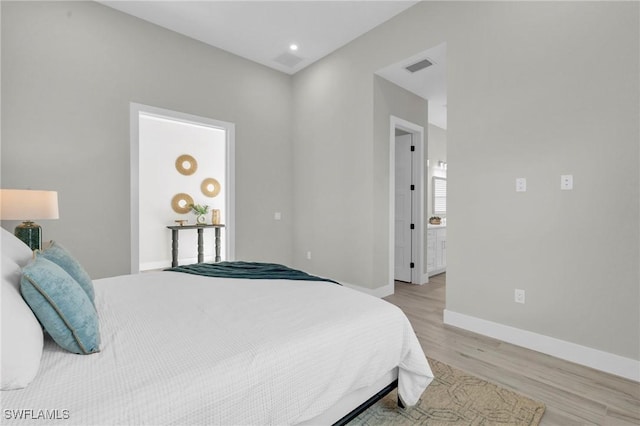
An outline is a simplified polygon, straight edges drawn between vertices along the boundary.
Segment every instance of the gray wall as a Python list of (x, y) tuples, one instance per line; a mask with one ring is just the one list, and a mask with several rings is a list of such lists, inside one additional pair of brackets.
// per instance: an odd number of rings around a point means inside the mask
[[(370, 274), (389, 261), (385, 250), (371, 250), (373, 246), (389, 247), (388, 236), (376, 224), (376, 191), (389, 180), (384, 170), (376, 167), (374, 104), (371, 80), (376, 70), (446, 41), (447, 45), (448, 127), (448, 174), (447, 309), (635, 359), (640, 359), (639, 274), (640, 209), (639, 144), (639, 3), (596, 2), (422, 2), (294, 76), (294, 207), (296, 214), (294, 237), (294, 261), (304, 267), (303, 253), (311, 246), (318, 255), (314, 269), (365, 287), (379, 287), (384, 277)], [(559, 191), (560, 174), (574, 174), (575, 190)], [(515, 194), (513, 185), (516, 177), (528, 178), (528, 192)], [(527, 290), (527, 303), (519, 306), (513, 302), (514, 287)]]
[[(294, 197), (294, 264), (319, 274), (332, 276), (349, 283), (371, 287), (373, 276), (373, 240), (378, 237), (373, 232), (373, 128), (372, 124), (373, 106), (373, 74), (360, 63), (345, 55), (334, 54), (312, 66), (308, 71), (298, 72), (293, 78), (293, 119)], [(312, 260), (306, 260), (306, 251), (312, 251)]]
[[(374, 71), (447, 41), (448, 131), (448, 222), (447, 309), (640, 360), (640, 258), (639, 45), (638, 2), (423, 2), (354, 41), (291, 78), (93, 3), (2, 3), (2, 186), (60, 190), (61, 220), (46, 222), (45, 235), (65, 241), (96, 277), (127, 272), (129, 263), (129, 146), (128, 103), (132, 101), (233, 122), (237, 124), (237, 257), (283, 261), (372, 289), (384, 285), (389, 243), (380, 198), (388, 186), (380, 124), (376, 118)], [(559, 191), (559, 175), (574, 174), (575, 190)], [(513, 288), (527, 290), (527, 305), (513, 304)], [(529, 192), (515, 194), (514, 178), (527, 177)], [(284, 213), (282, 223), (271, 220), (276, 209)]]
[[(294, 265), (322, 275), (329, 275), (348, 283), (371, 289), (388, 285), (389, 221), (388, 214), (389, 174), (389, 115), (394, 115), (427, 128), (427, 101), (375, 75), (370, 63), (354, 61), (351, 54), (358, 58), (368, 58), (359, 52), (360, 44), (357, 40), (313, 66), (293, 76), (293, 134), (295, 222), (294, 227)], [(312, 252), (312, 260), (306, 258), (307, 250)]]
[[(424, 156), (423, 160), (425, 177), (427, 173), (426, 159), (428, 140), (427, 130), (428, 124), (428, 104), (426, 100), (376, 75), (373, 80), (374, 86), (374, 115), (373, 158), (374, 176), (373, 199), (374, 203), (373, 212), (373, 257), (377, 259), (389, 255), (389, 180), (385, 177), (389, 176), (390, 170), (389, 152), (390, 116), (392, 115), (423, 127), (424, 131)], [(374, 262), (371, 286), (380, 286), (388, 284), (389, 270), (388, 262)], [(426, 273), (426, 220), (424, 230), (424, 273)], [(423, 200), (425, 204), (423, 208), (426, 213), (426, 180), (422, 185), (425, 192)]]
[[(130, 268), (129, 143), (129, 102), (135, 102), (236, 123), (236, 257), (290, 263), (292, 240), (291, 82), (289, 76), (92, 2), (10, 2), (2, 1), (2, 188), (50, 189), (59, 191), (60, 220), (42, 222), (45, 239), (57, 239), (78, 257), (94, 278), (128, 273)], [(274, 211), (282, 212), (282, 221), (273, 221)], [(2, 225), (13, 230), (15, 222)]]

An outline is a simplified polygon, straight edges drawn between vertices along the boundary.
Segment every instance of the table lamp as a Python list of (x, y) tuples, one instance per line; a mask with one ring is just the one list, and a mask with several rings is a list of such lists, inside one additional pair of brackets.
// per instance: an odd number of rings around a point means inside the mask
[(0, 189), (0, 219), (5, 220), (22, 220), (23, 222), (15, 228), (15, 235), (33, 250), (41, 248), (42, 242), (42, 236), (41, 227), (32, 221), (42, 219), (59, 219), (57, 191), (26, 190), (10, 189)]

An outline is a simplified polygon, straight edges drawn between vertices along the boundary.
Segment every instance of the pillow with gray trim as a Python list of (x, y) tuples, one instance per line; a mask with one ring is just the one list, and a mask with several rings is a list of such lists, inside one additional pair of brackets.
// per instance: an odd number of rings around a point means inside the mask
[(82, 288), (87, 294), (92, 303), (94, 303), (95, 296), (93, 283), (89, 275), (79, 262), (60, 244), (52, 240), (46, 248), (35, 252), (37, 256), (41, 256), (55, 263), (67, 272)]
[(99, 352), (100, 338), (98, 317), (95, 307), (84, 290), (67, 272), (55, 263), (41, 256), (37, 257), (24, 268), (20, 287), (23, 297), (34, 313), (44, 328), (58, 345), (71, 352), (78, 354), (88, 354)]

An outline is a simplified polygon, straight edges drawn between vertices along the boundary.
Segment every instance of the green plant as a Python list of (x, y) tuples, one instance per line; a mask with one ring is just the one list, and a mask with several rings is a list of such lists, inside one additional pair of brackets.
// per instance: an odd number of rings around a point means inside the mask
[(193, 204), (189, 205), (194, 214), (198, 215), (198, 216), (206, 214), (209, 210), (209, 206), (207, 205)]

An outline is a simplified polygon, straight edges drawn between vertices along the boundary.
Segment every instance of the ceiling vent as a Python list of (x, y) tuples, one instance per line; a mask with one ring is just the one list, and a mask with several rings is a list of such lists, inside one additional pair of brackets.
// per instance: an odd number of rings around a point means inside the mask
[(276, 61), (274, 62), (276, 62), (287, 67), (292, 68), (299, 64), (303, 59), (293, 54), (286, 52), (273, 59)]
[(414, 73), (421, 70), (433, 65), (433, 63), (427, 59), (424, 59), (420, 61), (406, 67), (405, 67), (409, 72)]

